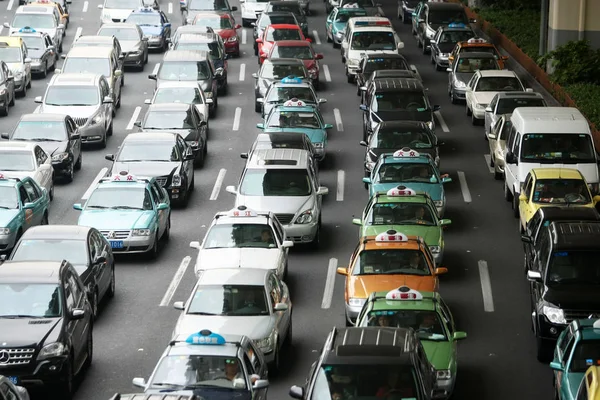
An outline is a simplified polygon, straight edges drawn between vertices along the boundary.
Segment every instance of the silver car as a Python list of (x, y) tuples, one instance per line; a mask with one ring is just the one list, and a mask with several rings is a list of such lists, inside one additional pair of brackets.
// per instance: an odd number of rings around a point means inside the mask
[(206, 132), (208, 132), (209, 109), (213, 99), (207, 99), (200, 85), (197, 81), (160, 81), (152, 99), (146, 99), (144, 104), (158, 104), (173, 103), (194, 104), (197, 110), (206, 118), (207, 124)]
[(102, 75), (82, 74), (58, 74), (53, 76), (49, 83), (44, 96), (35, 97), (35, 102), (41, 104), (34, 112), (39, 113), (50, 113), (70, 115), (79, 127), (82, 144), (99, 144), (102, 148), (106, 147), (107, 136), (111, 136), (113, 129), (113, 111), (114, 105), (107, 80)]
[(102, 25), (96, 33), (97, 36), (105, 36), (110, 37), (114, 36), (119, 41), (124, 59), (124, 67), (134, 67), (143, 70), (148, 61), (148, 39), (138, 25), (131, 23), (108, 23)]
[(504, 114), (499, 116), (498, 121), (492, 126), (491, 131), (487, 136), (489, 142), (490, 156), (490, 167), (494, 167), (494, 178), (497, 180), (502, 180), (504, 175), (504, 167), (505, 165), (504, 152), (506, 145), (506, 139), (512, 126), (510, 118), (512, 114)]
[(25, 27), (31, 28), (38, 32), (47, 33), (52, 39), (53, 43), (60, 53), (63, 49), (63, 39), (65, 32), (66, 26), (61, 23), (56, 13), (58, 12), (55, 7), (51, 7), (31, 5), (27, 5), (18, 7), (11, 23), (5, 22), (4, 27), (9, 28), (9, 35), (13, 35)]
[(14, 106), (15, 102), (15, 90), (14, 77), (11, 73), (6, 63), (0, 60), (0, 115), (4, 116), (8, 115), (10, 106)]
[(198, 281), (186, 303), (179, 301), (174, 303), (174, 308), (182, 311), (173, 332), (173, 338), (198, 331), (199, 327), (221, 334), (233, 334), (246, 336), (253, 340), (264, 354), (266, 362), (270, 364), (270, 372), (279, 369), (279, 359), (283, 346), (291, 344), (292, 324), (292, 304), (288, 287), (272, 270), (245, 268), (224, 268), (207, 270), (199, 274)]
[(286, 239), (298, 243), (310, 244), (314, 247), (318, 247), (320, 239), (322, 196), (329, 193), (328, 188), (319, 185), (319, 177), (313, 166), (310, 153), (306, 150), (292, 149), (263, 149), (254, 151), (249, 159), (241, 177), (239, 187), (229, 186), (225, 189), (229, 192), (236, 195), (235, 207), (243, 205), (258, 211), (272, 211), (284, 227), (286, 232)]
[(540, 93), (532, 92), (518, 92), (500, 92), (494, 97), (485, 111), (484, 123), (486, 136), (488, 136), (491, 130), (491, 127), (495, 125), (502, 114), (512, 114), (515, 108), (520, 107), (547, 107), (547, 104), (543, 97)]
[(453, 104), (466, 100), (466, 88), (469, 81), (474, 75), (476, 70), (499, 70), (501, 69), (494, 55), (490, 53), (478, 52), (462, 52), (446, 71), (449, 72), (448, 77), (448, 94)]
[(39, 74), (44, 78), (47, 76), (47, 72), (55, 70), (58, 57), (58, 53), (52, 41), (52, 38), (47, 33), (37, 32), (33, 30), (22, 29), (23, 32), (19, 32), (12, 35), (11, 36), (21, 37), (25, 43), (28, 51), (28, 56), (31, 60), (30, 66), (31, 72)]

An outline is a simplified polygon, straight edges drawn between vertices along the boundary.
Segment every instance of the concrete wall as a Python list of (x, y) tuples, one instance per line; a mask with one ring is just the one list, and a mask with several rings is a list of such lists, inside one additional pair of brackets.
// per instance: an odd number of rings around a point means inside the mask
[(600, 0), (550, 0), (548, 36), (548, 51), (551, 51), (560, 46), (572, 40), (588, 40), (594, 48), (600, 48)]

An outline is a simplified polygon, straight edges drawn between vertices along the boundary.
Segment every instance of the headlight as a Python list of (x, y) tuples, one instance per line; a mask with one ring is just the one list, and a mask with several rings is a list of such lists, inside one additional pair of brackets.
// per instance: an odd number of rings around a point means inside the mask
[(271, 336), (255, 341), (257, 346), (264, 352), (270, 352), (272, 349), (273, 345), (273, 341), (271, 337)]
[(296, 220), (295, 223), (298, 224), (307, 224), (312, 222), (314, 217), (314, 213), (312, 209), (308, 209), (308, 210), (303, 211)]
[(454, 86), (458, 88), (462, 88), (466, 87), (466, 84), (462, 81), (455, 79), (454, 80)]
[(238, 37), (237, 36), (233, 36), (228, 38), (227, 38), (226, 42), (236, 42), (238, 41)]
[(313, 143), (313, 146), (318, 149), (320, 149), (324, 148), (324, 143), (322, 142), (318, 143)]
[(542, 312), (548, 319), (551, 323), (558, 324), (567, 324), (567, 322), (564, 316), (564, 313), (562, 309), (551, 306), (545, 305), (542, 308)]
[(132, 232), (133, 236), (149, 236), (151, 232), (151, 230), (149, 229), (134, 229)]
[(434, 130), (435, 127), (433, 121), (429, 121), (426, 123), (430, 130)]
[(207, 98), (211, 98), (213, 97), (212, 94), (213, 96), (212, 92), (208, 91), (205, 91), (205, 97)]
[(438, 207), (443, 207), (444, 203), (443, 200), (439, 200), (441, 201), (434, 201), (435, 206)]
[(67, 153), (60, 153), (52, 156), (52, 161), (62, 161), (68, 158), (69, 156), (69, 154)]
[(347, 58), (346, 61), (347, 65), (350, 66), (358, 66), (359, 62), (359, 60), (355, 59)]
[(65, 349), (63, 344), (58, 342), (54, 342), (44, 346), (41, 350), (37, 357), (38, 361), (49, 358), (63, 355)]
[(182, 182), (181, 176), (178, 174), (174, 174), (172, 178), (172, 186), (181, 186)]
[(39, 64), (41, 61), (41, 59), (37, 58), (32, 58), (31, 61), (33, 64)]
[(450, 370), (437, 370), (436, 372), (436, 376), (438, 380), (448, 380), (452, 379), (452, 375)]
[(102, 121), (102, 116), (100, 115), (96, 115), (96, 116), (92, 118), (91, 123), (92, 125), (101, 123)]
[(440, 56), (442, 58), (447, 58), (449, 57), (449, 53), (440, 53), (439, 57)]
[(348, 301), (348, 305), (352, 307), (361, 307), (365, 304), (366, 300), (367, 299), (361, 298), (350, 298)]
[(6, 94), (7, 92), (7, 90), (5, 89), (1, 89), (0, 91), (0, 95), (2, 95), (2, 96)]
[(10, 234), (10, 228), (0, 228), (0, 235), (6, 235)]
[(431, 253), (437, 254), (440, 253), (441, 249), (441, 246), (429, 246), (429, 251), (430, 249)]
[(475, 106), (476, 108), (481, 109), (485, 109), (487, 106), (487, 104), (476, 103)]

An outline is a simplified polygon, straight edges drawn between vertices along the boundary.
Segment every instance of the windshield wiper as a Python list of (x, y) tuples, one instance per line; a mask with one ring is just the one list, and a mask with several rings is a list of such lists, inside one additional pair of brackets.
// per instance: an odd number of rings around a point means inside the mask
[(60, 104), (63, 106), (91, 106), (90, 104), (74, 103), (72, 104)]
[(179, 388), (183, 388), (184, 386), (184, 385), (173, 383), (164, 383), (161, 382), (157, 383), (152, 383), (151, 386), (166, 386)]
[(34, 141), (38, 141), (38, 142), (42, 141), (57, 142), (61, 142), (61, 140), (46, 138), (32, 138), (30, 139), (23, 139), (21, 140)]
[(112, 206), (111, 209), (123, 209), (138, 210), (142, 210), (144, 209), (140, 207), (124, 206)]
[(188, 312), (189, 315), (200, 315), (209, 316), (220, 315), (215, 313), (201, 312)]
[(91, 206), (87, 206), (87, 208), (101, 209), (105, 209), (109, 207), (97, 205), (89, 205)]
[(14, 209), (15, 207), (12, 208), (7, 206), (1, 206), (0, 204), (0, 209)]
[(14, 315), (4, 315), (0, 316), (0, 318), (14, 319), (19, 318), (28, 318), (35, 319), (46, 318), (43, 316), (30, 315), (22, 314), (18, 314)]

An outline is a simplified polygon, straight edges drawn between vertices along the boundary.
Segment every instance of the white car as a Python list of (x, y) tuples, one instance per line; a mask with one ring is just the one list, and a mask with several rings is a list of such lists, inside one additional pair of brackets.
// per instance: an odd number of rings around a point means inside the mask
[(507, 70), (477, 70), (467, 85), (465, 92), (466, 106), (466, 112), (467, 116), (471, 116), (472, 124), (476, 125), (484, 123), (486, 109), (494, 97), (500, 92), (508, 92), (525, 91), (525, 87), (515, 72)]
[(147, 7), (151, 7), (155, 9), (159, 8), (156, 0), (104, 0), (104, 4), (99, 4), (98, 8), (102, 10), (100, 17), (101, 17), (101, 23), (120, 23), (125, 22), (132, 11)]
[(265, 11), (269, 1), (261, 0), (240, 0), (242, 23), (243, 27), (249, 27), (252, 22), (256, 22), (261, 13)]
[(207, 99), (201, 87), (197, 81), (166, 81), (162, 80), (159, 84), (153, 95), (152, 99), (146, 99), (144, 104), (154, 104), (175, 103), (194, 104), (199, 113), (206, 117), (207, 121), (209, 118), (209, 105), (213, 103), (212, 99)]
[(195, 241), (190, 243), (190, 247), (198, 250), (195, 272), (198, 276), (204, 270), (222, 268), (251, 268), (273, 270), (281, 280), (287, 276), (288, 253), (289, 248), (293, 246), (293, 242), (285, 240), (285, 230), (272, 212), (257, 212), (249, 209), (244, 206), (240, 206), (229, 211), (217, 213), (202, 243)]
[(54, 173), (51, 160), (51, 156), (47, 153), (38, 145), (31, 142), (9, 141), (0, 142), (0, 174), (13, 178), (20, 178), (28, 176), (35, 180), (38, 185), (44, 188), (48, 191), (49, 197), (52, 201), (54, 193)]

